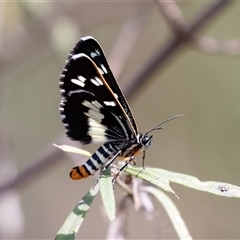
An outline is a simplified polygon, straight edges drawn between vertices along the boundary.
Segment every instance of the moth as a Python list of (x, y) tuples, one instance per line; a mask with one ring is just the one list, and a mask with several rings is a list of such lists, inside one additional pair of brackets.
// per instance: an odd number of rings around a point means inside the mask
[(62, 121), (64, 125), (67, 136), (73, 140), (81, 142), (83, 144), (91, 144), (93, 143), (102, 144), (96, 151), (83, 165), (72, 168), (70, 175), (73, 180), (86, 178), (92, 175), (103, 165), (109, 166), (116, 158), (122, 158), (125, 163), (120, 171), (124, 169), (130, 162), (135, 163), (135, 157), (143, 152), (143, 163), (144, 165), (145, 152), (151, 145), (153, 136), (148, 134), (155, 130), (162, 129), (161, 125), (166, 122), (178, 117), (179, 115), (172, 117), (157, 125), (144, 134), (139, 132), (130, 108), (121, 90), (110, 69), (103, 51), (98, 42), (91, 35), (80, 39), (74, 48), (70, 53), (66, 61), (66, 64), (60, 76), (60, 90), (62, 97), (59, 108)]

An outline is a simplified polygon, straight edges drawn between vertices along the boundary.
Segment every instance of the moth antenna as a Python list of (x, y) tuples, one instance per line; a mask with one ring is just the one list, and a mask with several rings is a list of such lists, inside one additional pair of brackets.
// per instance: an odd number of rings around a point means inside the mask
[(144, 134), (145, 137), (147, 135), (151, 132), (157, 130), (164, 129), (164, 127), (159, 127), (165, 123), (175, 119), (179, 117), (184, 116), (184, 114), (178, 114), (180, 115), (176, 115), (172, 117), (167, 119), (160, 123), (155, 126)]

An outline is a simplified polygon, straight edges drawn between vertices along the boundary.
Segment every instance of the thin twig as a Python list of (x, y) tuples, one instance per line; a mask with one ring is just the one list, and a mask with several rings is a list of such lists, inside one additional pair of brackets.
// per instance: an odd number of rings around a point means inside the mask
[[(232, 56), (236, 56), (240, 54), (240, 39), (231, 39), (222, 41), (215, 38), (202, 36), (198, 35), (194, 34), (196, 35), (191, 36), (191, 44), (195, 49), (199, 50), (208, 54), (219, 54)], [(172, 0), (170, 1), (165, 2), (165, 1), (158, 0), (158, 6), (159, 6), (162, 13), (162, 14), (173, 31), (174, 35), (182, 31), (183, 21), (184, 23), (184, 17), (180, 7), (178, 6), (176, 2)]]
[(158, 5), (165, 19), (172, 29), (175, 34), (182, 30), (182, 27), (184, 22), (184, 18), (182, 12), (180, 8), (176, 3), (176, 2), (172, 0), (168, 1), (164, 1), (158, 0)]
[(193, 34), (202, 29), (207, 23), (209, 21), (218, 13), (226, 7), (232, 1), (220, 0), (216, 2), (215, 1), (208, 6), (195, 18), (189, 26), (183, 27), (181, 33), (180, 33), (169, 40), (155, 52), (155, 53), (151, 58), (147, 60), (136, 74), (136, 75), (131, 78), (133, 79), (129, 79), (123, 87), (123, 91), (127, 97), (130, 97), (138, 91), (142, 87), (144, 83), (148, 81), (151, 76), (157, 71), (155, 70), (160, 70), (170, 59), (174, 53), (176, 54), (182, 45), (184, 43), (188, 42)]

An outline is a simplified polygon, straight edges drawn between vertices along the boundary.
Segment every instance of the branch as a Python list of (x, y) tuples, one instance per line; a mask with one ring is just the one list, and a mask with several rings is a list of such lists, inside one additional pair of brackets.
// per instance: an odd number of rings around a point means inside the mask
[(193, 34), (200, 30), (218, 13), (222, 10), (229, 4), (232, 2), (224, 0), (220, 0), (216, 2), (215, 1), (208, 6), (194, 19), (190, 25), (186, 27), (182, 27), (182, 31), (180, 32), (171, 39), (166, 42), (165, 45), (161, 46), (151, 58), (147, 60), (144, 64), (132, 79), (125, 81), (126, 85), (123, 87), (123, 91), (127, 97), (131, 96), (137, 92), (143, 85), (156, 71), (161, 69), (170, 59), (175, 52), (175, 55), (182, 45), (190, 41)]
[[(222, 41), (211, 37), (207, 37), (201, 36), (195, 34), (195, 35), (191, 36), (191, 45), (196, 49), (208, 54), (220, 54), (224, 55), (235, 56), (240, 54), (240, 39), (231, 39)], [(172, 30), (174, 34), (175, 34), (182, 31), (182, 28), (184, 20), (185, 20), (182, 12), (180, 8), (176, 3), (175, 1), (169, 1), (165, 2), (165, 1), (158, 0), (158, 5), (167, 23), (168, 23)]]

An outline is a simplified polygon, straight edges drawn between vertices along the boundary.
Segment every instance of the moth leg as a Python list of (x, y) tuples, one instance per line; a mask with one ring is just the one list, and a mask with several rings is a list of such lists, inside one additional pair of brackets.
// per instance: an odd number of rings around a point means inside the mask
[(145, 171), (145, 159), (146, 153), (145, 155), (145, 150), (143, 151), (142, 162), (142, 166)]
[(93, 189), (99, 181), (102, 176), (104, 172), (114, 161), (121, 153), (123, 151), (119, 150), (110, 160), (107, 164), (106, 166), (102, 165), (103, 167), (102, 166), (100, 174), (99, 176), (95, 182)]
[(126, 162), (120, 169), (116, 175), (113, 179), (112, 182), (114, 186), (115, 183), (117, 178), (122, 171), (128, 166), (131, 161), (136, 164), (135, 160), (134, 162), (135, 157), (133, 154), (130, 159), (127, 161)]
[(116, 153), (118, 154), (115, 154), (113, 158), (108, 162), (106, 166), (104, 166), (103, 171), (104, 172), (114, 161), (121, 153), (123, 151), (120, 150)]

